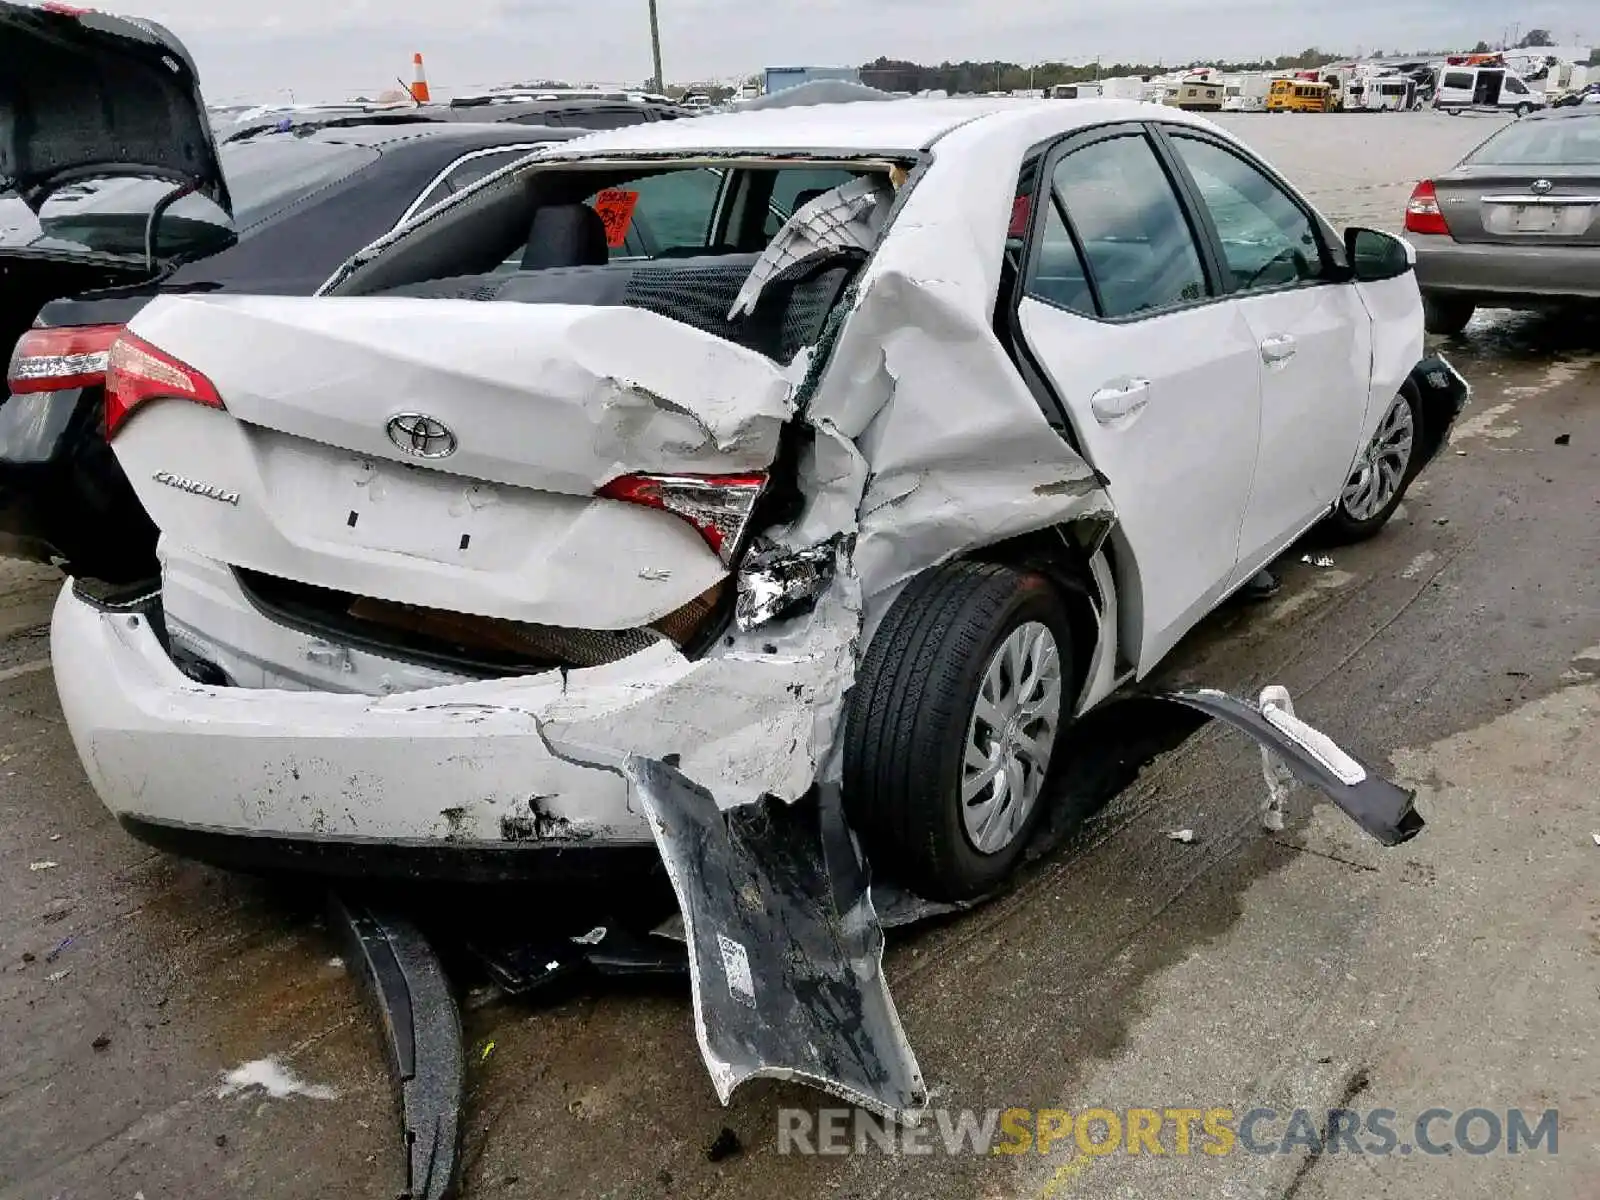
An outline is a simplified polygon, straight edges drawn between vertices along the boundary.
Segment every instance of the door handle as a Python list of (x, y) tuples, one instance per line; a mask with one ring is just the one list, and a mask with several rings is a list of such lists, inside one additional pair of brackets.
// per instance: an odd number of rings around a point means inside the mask
[(1291, 335), (1278, 335), (1265, 339), (1260, 345), (1260, 350), (1263, 361), (1269, 364), (1283, 362), (1293, 357), (1297, 350), (1297, 342)]
[(1119, 384), (1102, 388), (1091, 395), (1091, 409), (1097, 419), (1104, 425), (1136, 414), (1149, 403), (1150, 381), (1143, 379), (1132, 379)]

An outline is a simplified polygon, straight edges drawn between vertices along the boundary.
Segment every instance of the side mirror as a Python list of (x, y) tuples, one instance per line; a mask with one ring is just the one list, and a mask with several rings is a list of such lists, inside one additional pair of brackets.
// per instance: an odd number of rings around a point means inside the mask
[(1352, 226), (1345, 231), (1345, 246), (1347, 259), (1356, 282), (1375, 282), (1397, 278), (1413, 270), (1416, 262), (1415, 248), (1403, 239), (1380, 231)]

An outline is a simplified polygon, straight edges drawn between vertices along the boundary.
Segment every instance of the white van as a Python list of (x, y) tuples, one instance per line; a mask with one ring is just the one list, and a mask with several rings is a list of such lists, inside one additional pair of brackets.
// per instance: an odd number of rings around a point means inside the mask
[(1441, 72), (1435, 107), (1453, 114), (1466, 110), (1514, 111), (1520, 117), (1545, 105), (1543, 95), (1534, 91), (1515, 73), (1504, 67), (1447, 67)]

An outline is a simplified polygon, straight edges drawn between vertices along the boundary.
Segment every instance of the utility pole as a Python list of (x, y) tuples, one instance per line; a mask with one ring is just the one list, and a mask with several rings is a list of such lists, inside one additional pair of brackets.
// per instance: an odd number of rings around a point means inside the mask
[(657, 9), (657, 0), (648, 0), (651, 43), (654, 75), (653, 80), (653, 90), (661, 95), (665, 93)]

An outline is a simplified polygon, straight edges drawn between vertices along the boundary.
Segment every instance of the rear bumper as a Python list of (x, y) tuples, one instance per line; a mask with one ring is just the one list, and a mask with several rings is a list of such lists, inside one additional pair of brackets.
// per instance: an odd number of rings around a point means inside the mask
[[(103, 802), (128, 828), (152, 841), (216, 860), (326, 866), (378, 857), (364, 851), (382, 850), (420, 866), (451, 849), (499, 859), (538, 850), (651, 845), (644, 816), (630, 808), (626, 783), (619, 774), (558, 759), (542, 739), (534, 711), (562, 697), (561, 676), (482, 682), (385, 697), (204, 686), (183, 675), (168, 657), (144, 612), (106, 612), (75, 596), (69, 583), (57, 600), (52, 627), (52, 658), (63, 712), (84, 767)], [(241, 839), (224, 851), (218, 837)]]
[(631, 797), (619, 767), (628, 753), (675, 762), (730, 806), (767, 794), (794, 800), (812, 783), (817, 745), (829, 732), (814, 703), (832, 691), (843, 648), (829, 645), (815, 653), (740, 653), (689, 661), (666, 645), (599, 668), (441, 685), (383, 695), (204, 685), (176, 668), (146, 611), (101, 608), (75, 595), (70, 581), (57, 600), (52, 628), (52, 662), (63, 712), (83, 766), (101, 800), (134, 834), (159, 845), (229, 866), (478, 879), (546, 875), (569, 858), (654, 846), (646, 819)]
[(1485, 303), (1496, 301), (1509, 306), (1573, 299), (1600, 299), (1600, 247), (1517, 245), (1460, 243), (1447, 236), (1406, 234), (1417, 253), (1416, 272), (1420, 288), (1426, 293), (1465, 297), (1482, 297)]

